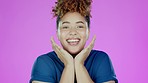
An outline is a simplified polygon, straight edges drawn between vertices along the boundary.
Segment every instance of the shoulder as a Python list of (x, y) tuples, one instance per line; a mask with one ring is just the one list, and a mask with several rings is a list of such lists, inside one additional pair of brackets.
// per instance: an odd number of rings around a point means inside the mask
[(99, 69), (97, 68), (102, 66), (101, 65), (105, 63), (105, 65), (109, 65), (107, 64), (111, 63), (110, 59), (108, 55), (108, 54), (103, 51), (96, 50), (92, 50), (89, 55), (87, 59), (86, 60), (87, 66), (89, 62), (89, 64), (93, 64), (91, 65), (95, 68), (93, 69)]
[(35, 67), (42, 68), (44, 67), (45, 70), (45, 68), (48, 69), (50, 68), (53, 69), (53, 67), (57, 58), (56, 53), (55, 55), (54, 51), (44, 54), (43, 54), (39, 56), (38, 56), (34, 64)]
[[(58, 57), (54, 51), (51, 51), (51, 52), (44, 54), (43, 54), (38, 57), (37, 58), (35, 63), (36, 63), (40, 65), (41, 66), (45, 65), (46, 66), (49, 68), (50, 67), (55, 68), (53, 67), (57, 68), (60, 64), (60, 66), (64, 66), (64, 65), (60, 59)], [(39, 63), (37, 63), (37, 62), (38, 62)]]
[(100, 83), (111, 80), (115, 80), (116, 82), (117, 83), (117, 81), (113, 66), (111, 61), (107, 53), (103, 52), (104, 51), (92, 50), (89, 56), (89, 57), (93, 58), (91, 62), (93, 71), (92, 74), (92, 78), (94, 75), (94, 81)]
[(106, 52), (97, 50), (92, 50), (90, 53), (89, 57), (91, 58), (98, 59), (100, 60), (105, 58), (109, 58), (108, 54)]
[(53, 51), (46, 53), (39, 56), (37, 57), (42, 59), (47, 58), (54, 58), (56, 56), (54, 51)]
[(42, 61), (42, 59), (45, 63), (46, 62), (52, 61), (58, 58), (54, 51), (50, 51), (52, 52), (49, 52), (45, 54), (43, 54), (37, 57), (37, 61)]
[(56, 72), (55, 67), (56, 67), (54, 62), (54, 58), (56, 58), (56, 55), (54, 55), (54, 52), (48, 52), (50, 53), (43, 54), (38, 57), (37, 58), (34, 64), (32, 69), (31, 80), (29, 81), (36, 80), (41, 81), (45, 81), (49, 82), (49, 81), (53, 82), (56, 76)]
[(105, 62), (109, 60), (109, 58), (108, 54), (103, 51), (95, 50), (91, 50), (91, 51), (88, 57), (85, 62), (86, 67), (88, 67), (89, 69), (90, 66), (94, 68), (94, 69), (98, 69), (99, 65), (101, 65), (105, 60)]
[(104, 54), (106, 55), (107, 53), (103, 51), (97, 50), (91, 50), (90, 54), (96, 54), (103, 55), (101, 54), (105, 55)]

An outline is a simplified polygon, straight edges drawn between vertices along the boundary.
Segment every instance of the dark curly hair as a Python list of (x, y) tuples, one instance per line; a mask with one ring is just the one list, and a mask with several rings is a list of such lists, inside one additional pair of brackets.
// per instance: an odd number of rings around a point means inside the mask
[(52, 13), (53, 11), (53, 16), (56, 17), (57, 17), (57, 27), (58, 29), (58, 24), (61, 18), (68, 12), (77, 12), (81, 14), (83, 17), (84, 15), (86, 22), (87, 20), (88, 26), (89, 28), (90, 24), (90, 20), (91, 14), (90, 15), (91, 10), (91, 6), (92, 0), (58, 0), (58, 1), (54, 3), (56, 4), (54, 8), (53, 6)]

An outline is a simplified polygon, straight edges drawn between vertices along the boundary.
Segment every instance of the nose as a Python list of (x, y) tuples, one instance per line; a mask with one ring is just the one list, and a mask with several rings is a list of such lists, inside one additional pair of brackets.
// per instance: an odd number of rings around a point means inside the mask
[(74, 28), (70, 30), (69, 34), (72, 35), (77, 35), (77, 32)]

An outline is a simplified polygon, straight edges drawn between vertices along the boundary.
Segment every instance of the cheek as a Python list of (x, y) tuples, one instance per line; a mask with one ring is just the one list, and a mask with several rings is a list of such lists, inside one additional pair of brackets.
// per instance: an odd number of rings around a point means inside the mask
[(61, 31), (59, 35), (60, 40), (62, 40), (66, 39), (67, 33), (68, 32)]
[(89, 34), (85, 32), (87, 31), (83, 31), (79, 32), (79, 33), (83, 39), (83, 40), (87, 40), (87, 35)]

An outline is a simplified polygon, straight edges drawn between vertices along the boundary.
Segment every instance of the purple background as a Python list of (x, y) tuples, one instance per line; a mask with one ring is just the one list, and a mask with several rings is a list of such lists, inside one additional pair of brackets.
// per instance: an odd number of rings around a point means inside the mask
[[(97, 37), (94, 49), (102, 50), (108, 53), (111, 59), (116, 72), (119, 83), (146, 83), (148, 75), (148, 16), (148, 0), (93, 0), (92, 9), (91, 30), (91, 34), (90, 38), (88, 42), (90, 42), (91, 38), (96, 33)], [(56, 38), (56, 27), (55, 18), (52, 18), (51, 9), (54, 4), (55, 0), (0, 0), (0, 83), (28, 83), (30, 76), (32, 66), (37, 56), (48, 52), (52, 50), (50, 42), (50, 38), (53, 34)]]

